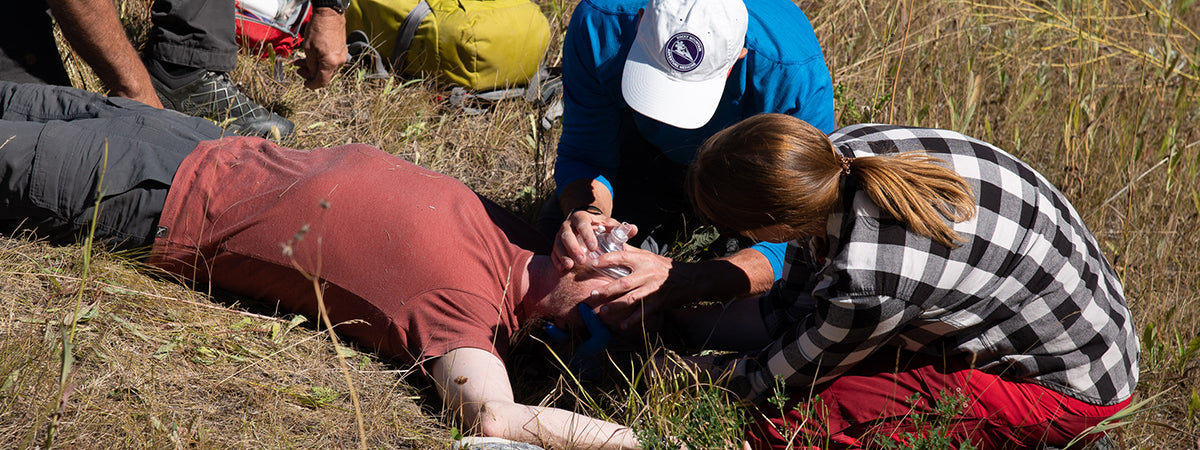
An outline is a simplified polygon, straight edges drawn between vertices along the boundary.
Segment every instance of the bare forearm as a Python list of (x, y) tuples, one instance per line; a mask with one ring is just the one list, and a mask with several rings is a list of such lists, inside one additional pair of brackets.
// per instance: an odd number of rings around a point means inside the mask
[(603, 449), (637, 448), (637, 443), (630, 429), (616, 424), (557, 409), (536, 407), (514, 403), (512, 391), (503, 362), (494, 354), (482, 349), (465, 347), (455, 349), (434, 360), (431, 367), (433, 379), (446, 407), (460, 416), (466, 429), (476, 429), (485, 436), (502, 438), (515, 441), (548, 444), (552, 448), (588, 448)]
[(502, 401), (485, 402), (479, 417), (481, 429), (485, 435), (499, 437), (515, 441), (543, 444), (549, 448), (600, 449), (629, 449), (640, 448), (631, 428), (555, 408), (538, 407)]
[(92, 68), (113, 95), (130, 98), (157, 107), (161, 106), (150, 80), (149, 75), (138, 54), (126, 37), (115, 7), (111, 0), (49, 0), (48, 3), (66, 38), (73, 48)]

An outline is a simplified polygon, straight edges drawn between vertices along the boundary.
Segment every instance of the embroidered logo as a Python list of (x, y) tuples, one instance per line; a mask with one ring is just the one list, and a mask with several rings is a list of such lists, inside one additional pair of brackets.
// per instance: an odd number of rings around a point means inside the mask
[(679, 72), (689, 72), (697, 68), (700, 64), (704, 57), (704, 46), (700, 39), (696, 36), (687, 32), (680, 32), (671, 37), (664, 46), (663, 51), (664, 56), (668, 64), (674, 69)]

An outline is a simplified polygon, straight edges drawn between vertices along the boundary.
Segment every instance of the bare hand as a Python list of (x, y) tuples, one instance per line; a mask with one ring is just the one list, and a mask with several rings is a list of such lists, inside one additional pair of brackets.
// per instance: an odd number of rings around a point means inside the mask
[[(587, 211), (575, 211), (565, 220), (556, 236), (551, 259), (560, 271), (570, 270), (576, 264), (587, 264), (587, 252), (598, 250), (598, 242), (596, 238), (596, 228), (602, 225), (609, 229), (618, 226), (619, 222), (606, 216), (594, 214)], [(636, 226), (633, 233), (636, 234)]]
[(657, 317), (661, 312), (676, 306), (672, 299), (679, 297), (679, 286), (688, 282), (679, 278), (671, 278), (685, 275), (679, 271), (685, 264), (676, 263), (669, 258), (639, 249), (627, 247), (625, 251), (608, 253), (600, 256), (597, 261), (598, 267), (623, 266), (631, 270), (630, 275), (618, 279), (595, 291), (594, 299), (608, 299), (600, 309), (600, 315), (610, 323), (619, 323), (622, 330), (626, 330), (650, 317)]
[(619, 322), (623, 331), (642, 321), (649, 330), (664, 311), (697, 301), (725, 301), (766, 292), (773, 282), (773, 269), (763, 253), (751, 249), (744, 249), (729, 257), (690, 263), (680, 263), (659, 255), (627, 247), (626, 251), (605, 254), (598, 258), (596, 265), (600, 267), (615, 265), (629, 267), (632, 273), (599, 289), (588, 303), (595, 304), (606, 303), (599, 313), (606, 322), (613, 323)]
[(316, 89), (326, 86), (334, 75), (346, 62), (348, 58), (346, 43), (345, 20), (344, 16), (329, 8), (315, 8), (311, 19), (308, 25), (308, 31), (303, 43), (305, 58), (295, 61), (298, 68), (298, 72), (305, 80), (305, 86), (310, 89)]

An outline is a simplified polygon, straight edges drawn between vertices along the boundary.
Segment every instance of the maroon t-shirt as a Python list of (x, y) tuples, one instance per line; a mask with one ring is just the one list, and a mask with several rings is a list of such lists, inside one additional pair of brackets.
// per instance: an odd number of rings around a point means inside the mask
[(524, 291), (522, 273), (533, 252), (518, 246), (541, 242), (531, 228), (506, 211), (474, 193), (457, 179), (422, 168), (369, 146), (358, 144), (307, 151), (287, 149), (258, 138), (233, 137), (201, 143), (179, 168), (167, 198), (150, 263), (195, 281), (201, 291), (209, 285), (253, 298), (278, 303), (282, 309), (317, 319), (317, 297), (310, 275), (319, 278), (324, 303), (334, 324), (358, 320), (335, 328), (337, 333), (387, 356), (414, 363), (462, 347), (481, 348), (502, 358), (524, 317), (518, 294)]

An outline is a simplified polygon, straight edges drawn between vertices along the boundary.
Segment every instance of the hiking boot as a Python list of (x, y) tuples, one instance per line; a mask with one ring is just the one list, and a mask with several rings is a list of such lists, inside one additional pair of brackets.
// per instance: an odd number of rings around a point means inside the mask
[(208, 118), (217, 121), (228, 130), (239, 135), (279, 139), (288, 137), (293, 133), (294, 125), (291, 121), (267, 110), (251, 100), (238, 89), (227, 74), (199, 69), (181, 76), (171, 74), (155, 61), (151, 61), (146, 64), (149, 70), (154, 87), (163, 106), (189, 115)]

